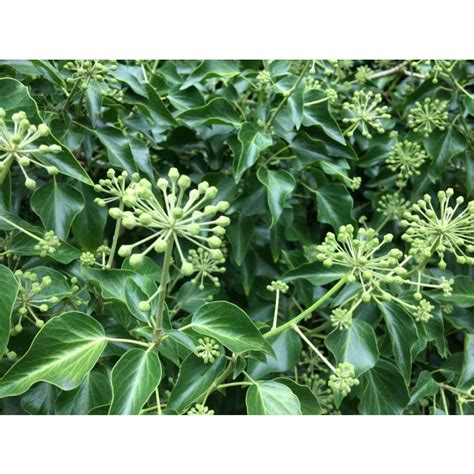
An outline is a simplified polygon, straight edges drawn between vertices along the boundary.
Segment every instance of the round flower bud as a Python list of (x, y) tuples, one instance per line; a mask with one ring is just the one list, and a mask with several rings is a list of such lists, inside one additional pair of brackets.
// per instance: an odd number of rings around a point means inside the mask
[(100, 198), (95, 198), (94, 201), (99, 207), (105, 207), (106, 205), (106, 204), (105, 200), (104, 200)]
[(206, 181), (202, 181), (198, 186), (198, 191), (201, 193), (205, 193), (206, 191), (209, 187), (209, 183)]
[(218, 189), (214, 186), (210, 186), (205, 192), (205, 197), (208, 199), (213, 199), (217, 196), (218, 192)]
[(137, 223), (134, 217), (128, 216), (129, 217), (125, 217), (122, 221), (122, 224), (126, 229), (131, 230), (136, 227)]
[(30, 190), (32, 190), (36, 188), (36, 183), (33, 179), (29, 178), (28, 177), (25, 181), (25, 187)]
[(215, 215), (217, 211), (217, 210), (216, 206), (210, 205), (209, 205), (204, 208), (204, 215), (211, 217)]
[(186, 228), (188, 232), (192, 235), (198, 235), (200, 232), (200, 225), (196, 223), (192, 223), (194, 224), (189, 224)]
[(138, 267), (142, 265), (143, 264), (144, 258), (143, 254), (134, 254), (130, 256), (129, 262), (132, 267)]
[(118, 251), (118, 255), (123, 258), (129, 257), (131, 254), (133, 250), (133, 246), (129, 245), (121, 245)]
[(123, 197), (123, 201), (126, 206), (129, 207), (133, 207), (136, 203), (137, 202), (136, 198), (133, 194), (129, 193), (126, 193)]
[(222, 241), (219, 237), (215, 236), (213, 236), (208, 238), (208, 243), (209, 247), (214, 249), (218, 248), (222, 245)]
[(216, 206), (218, 211), (221, 212), (225, 212), (229, 209), (230, 205), (227, 201), (219, 201)]
[(21, 323), (17, 323), (19, 324), (15, 325), (14, 330), (16, 334), (18, 334), (22, 332), (23, 331), (23, 327)]
[(26, 315), (27, 314), (27, 310), (26, 307), (23, 306), (18, 309), (18, 313), (22, 316)]
[(193, 273), (194, 269), (193, 265), (190, 262), (184, 261), (183, 262), (180, 269), (181, 274), (185, 276), (189, 276)]
[[(216, 221), (216, 223), (218, 226), (225, 227), (229, 225), (230, 223), (230, 219), (226, 216), (220, 216)], [(216, 205), (219, 206), (219, 203)]]
[(177, 168), (174, 167), (169, 170), (168, 175), (171, 180), (174, 181), (178, 180), (179, 176), (180, 176), (179, 172)]
[(152, 216), (148, 213), (145, 212), (140, 215), (138, 221), (139, 219), (140, 224), (145, 225), (150, 225), (152, 221)]
[(38, 328), (42, 328), (44, 325), (45, 324), (44, 321), (43, 321), (39, 319), (38, 318), (35, 322), (35, 326)]
[(147, 301), (140, 301), (138, 306), (140, 311), (145, 312), (146, 312), (150, 311), (151, 307), (150, 303)]
[(52, 284), (52, 280), (50, 276), (46, 276), (42, 278), (42, 282), (44, 286), (50, 286)]
[(211, 249), (210, 252), (211, 257), (215, 260), (218, 261), (223, 259), (225, 257), (220, 249)]
[(114, 219), (118, 219), (122, 217), (123, 213), (123, 212), (120, 208), (116, 207), (109, 209), (109, 215)]
[(41, 304), (39, 308), (42, 313), (47, 312), (49, 308), (47, 304)]
[(41, 154), (45, 154), (50, 152), (50, 147), (46, 145), (43, 144), (39, 146), (39, 151)]
[(62, 152), (62, 150), (61, 146), (57, 145), (58, 144), (54, 144), (49, 147), (50, 152), (52, 152), (54, 154), (58, 154)]
[(50, 131), (49, 127), (45, 124), (40, 124), (37, 129), (38, 134), (41, 136), (45, 136), (49, 134), (50, 132)]
[(166, 240), (165, 240), (161, 238), (158, 238), (154, 245), (154, 249), (157, 253), (161, 253), (165, 252), (166, 248), (167, 248), (167, 244)]
[(28, 167), (31, 163), (31, 160), (27, 157), (21, 157), (18, 159), (18, 163), (22, 166)]
[(163, 178), (159, 178), (157, 182), (157, 187), (162, 190), (162, 191), (167, 189), (168, 185), (168, 181), (167, 180)]
[(183, 215), (183, 209), (179, 207), (177, 207), (172, 210), (172, 216), (176, 219), (178, 219), (182, 217)]
[(47, 165), (46, 170), (50, 176), (54, 176), (58, 174), (59, 173), (59, 169), (55, 166), (48, 166)]
[(116, 173), (115, 174), (115, 170), (113, 168), (109, 168), (107, 171), (107, 177), (110, 179), (114, 178)]
[(179, 177), (178, 182), (178, 186), (179, 186), (183, 189), (188, 189), (191, 184), (191, 180), (189, 176), (183, 175)]

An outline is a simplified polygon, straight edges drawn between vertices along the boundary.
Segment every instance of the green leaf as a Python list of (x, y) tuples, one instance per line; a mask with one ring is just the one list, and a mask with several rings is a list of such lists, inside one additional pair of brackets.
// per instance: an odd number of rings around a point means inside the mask
[(19, 289), (19, 285), (13, 273), (8, 268), (3, 265), (0, 265), (0, 285), (1, 289), (0, 306), (0, 356), (3, 355), (8, 345), (10, 334), (12, 310), (15, 304)]
[(367, 415), (401, 415), (409, 402), (409, 395), (403, 377), (395, 366), (391, 363), (381, 359), (376, 366), (361, 377), (362, 396), (359, 405), (359, 413)]
[(270, 345), (264, 338), (251, 319), (244, 311), (234, 304), (224, 301), (217, 301), (202, 305), (193, 315), (192, 320), (192, 329), (199, 333), (213, 338), (217, 340), (231, 351), (237, 354), (241, 354), (250, 351), (262, 351), (273, 356), (273, 351)]
[(21, 397), (21, 407), (28, 413), (34, 415), (51, 415), (55, 414), (55, 403), (60, 391), (57, 387), (43, 382), (36, 385)]
[(415, 386), (411, 392), (411, 397), (408, 405), (412, 405), (422, 400), (427, 397), (433, 396), (437, 394), (439, 390), (438, 386), (436, 382), (428, 371), (422, 371), (418, 378)]
[(78, 213), (72, 224), (72, 231), (75, 239), (83, 250), (94, 252), (103, 242), (104, 238), (104, 231), (108, 216), (107, 209), (96, 206), (94, 200), (98, 195), (89, 187), (82, 185), (80, 190), (84, 199), (84, 206), (81, 212)]
[(239, 113), (231, 103), (225, 99), (219, 97), (212, 100), (203, 106), (185, 111), (177, 115), (177, 118), (185, 122), (188, 126), (195, 127), (203, 125), (221, 124), (222, 125), (230, 125), (234, 127), (238, 127), (241, 125), (241, 121)]
[(372, 328), (367, 322), (357, 319), (353, 319), (351, 327), (345, 330), (340, 330), (336, 329), (328, 335), (325, 342), (326, 346), (334, 356), (337, 364), (348, 362), (352, 364), (355, 368), (356, 376), (359, 376), (376, 365), (379, 357), (379, 353), (375, 334)]
[(464, 136), (454, 127), (450, 127), (443, 131), (437, 130), (431, 133), (429, 137), (425, 139), (424, 143), (427, 151), (433, 158), (433, 165), (431, 165), (429, 169), (430, 173), (437, 177), (441, 175), (446, 168), (452, 158), (464, 151), (466, 146), (466, 142)]
[(252, 124), (246, 122), (241, 127), (238, 134), (238, 139), (240, 143), (239, 153), (234, 156), (233, 166), (235, 182), (238, 182), (241, 178), (244, 172), (255, 164), (259, 158), (263, 150), (272, 145), (272, 140), (271, 135), (255, 128)]
[(313, 161), (328, 160), (329, 158), (325, 143), (321, 140), (313, 138), (307, 132), (300, 130), (290, 144), (290, 148), (303, 163), (312, 163)]
[(232, 253), (237, 265), (241, 266), (249, 249), (255, 230), (254, 222), (251, 217), (240, 214), (238, 220), (234, 220), (229, 229), (227, 236), (231, 243), (232, 247)]
[(247, 389), (246, 399), (247, 413), (250, 415), (300, 415), (302, 414), (300, 401), (290, 388), (283, 384), (273, 381), (258, 381)]
[(86, 90), (85, 97), (86, 107), (92, 124), (95, 128), (101, 110), (102, 102), (102, 98), (101, 87), (97, 81), (91, 81), (88, 86)]
[(474, 306), (474, 279), (471, 277), (462, 275), (454, 277), (454, 282), (452, 294), (449, 296), (440, 296), (439, 298), (445, 301), (451, 302), (457, 306), (464, 308), (469, 308)]
[(270, 227), (273, 227), (278, 221), (283, 211), (288, 196), (292, 193), (296, 186), (296, 180), (291, 174), (283, 170), (269, 170), (261, 167), (256, 174), (260, 182), (266, 187), (267, 193), (267, 201), (272, 217), (272, 222)]
[(0, 398), (22, 394), (37, 382), (45, 381), (64, 390), (71, 390), (80, 385), (86, 375), (96, 363), (107, 344), (103, 328), (96, 320), (81, 312), (68, 312), (49, 320), (37, 334), (26, 354), (13, 365), (0, 381)]
[[(38, 124), (43, 122), (40, 116), (37, 105), (30, 94), (28, 88), (15, 79), (9, 78), (0, 78), (0, 87), (1, 107), (6, 111), (6, 119), (9, 120), (12, 114), (19, 111), (24, 111), (31, 123)], [(61, 173), (76, 179), (89, 185), (94, 184), (87, 173), (69, 150), (56, 139), (53, 134), (49, 135), (35, 141), (35, 145), (47, 144), (48, 145), (55, 144), (61, 146), (61, 152), (57, 154), (48, 153), (46, 154), (35, 153), (35, 158), (46, 166), (56, 166)]]
[(55, 413), (61, 415), (88, 415), (93, 409), (110, 404), (112, 395), (109, 378), (105, 374), (98, 372), (89, 372), (86, 376), (80, 386), (73, 390), (61, 393), (56, 401), (55, 408)]
[(378, 305), (382, 313), (389, 334), (396, 363), (406, 382), (409, 383), (411, 374), (412, 358), (412, 351), (414, 346), (418, 339), (418, 335), (416, 325), (411, 317), (406, 314), (400, 307), (400, 306), (390, 302), (380, 302)]
[(58, 237), (63, 240), (67, 239), (73, 220), (84, 207), (84, 199), (81, 193), (73, 187), (64, 183), (60, 183), (55, 179), (47, 182), (34, 192), (30, 201), (32, 210), (39, 216), (46, 230), (53, 230)]
[(287, 386), (298, 397), (301, 407), (302, 415), (318, 415), (322, 413), (322, 408), (318, 400), (314, 394), (308, 386), (299, 384), (291, 379), (284, 377), (278, 377), (274, 379), (275, 382), (280, 383)]
[(167, 405), (167, 409), (182, 413), (194, 403), (199, 401), (210, 388), (224, 369), (226, 362), (224, 356), (218, 357), (212, 364), (204, 364), (203, 360), (191, 353), (183, 362), (181, 366), (176, 384), (172, 391)]
[(288, 107), (290, 116), (293, 123), (296, 129), (300, 128), (302, 123), (304, 110), (304, 96), (305, 84), (302, 80), (290, 96), (288, 100)]
[(299, 336), (293, 331), (285, 331), (273, 338), (268, 340), (276, 356), (265, 354), (265, 362), (249, 359), (248, 364), (248, 374), (254, 379), (259, 379), (264, 377), (268, 374), (276, 372), (280, 373), (290, 371), (294, 369), (298, 363), (299, 358), (302, 346)]
[(113, 399), (108, 413), (112, 415), (137, 415), (158, 386), (160, 382), (162, 374), (161, 364), (156, 352), (136, 348), (130, 350), (122, 356), (114, 367), (111, 374)]
[(205, 60), (194, 69), (181, 86), (180, 89), (183, 90), (188, 88), (208, 78), (217, 77), (225, 79), (229, 79), (241, 73), (240, 70), (238, 61), (230, 60)]
[(315, 262), (313, 263), (306, 263), (301, 265), (294, 269), (289, 271), (284, 274), (282, 280), (286, 282), (290, 282), (304, 279), (316, 286), (320, 286), (325, 285), (334, 281), (339, 280), (348, 273), (346, 268), (335, 265), (329, 268), (325, 267), (321, 262)]
[(316, 190), (316, 194), (318, 209), (318, 222), (329, 224), (337, 231), (341, 225), (355, 224), (352, 216), (353, 200), (351, 196), (344, 185), (340, 184), (328, 184)]
[(468, 390), (474, 383), (474, 334), (466, 334), (464, 344), (464, 356), (463, 363), (461, 371), (460, 379), (458, 385), (463, 388)]
[(131, 174), (138, 171), (133, 155), (130, 144), (129, 139), (123, 135), (122, 131), (111, 126), (98, 129), (95, 132), (97, 137), (107, 150), (108, 159), (112, 166), (117, 166)]

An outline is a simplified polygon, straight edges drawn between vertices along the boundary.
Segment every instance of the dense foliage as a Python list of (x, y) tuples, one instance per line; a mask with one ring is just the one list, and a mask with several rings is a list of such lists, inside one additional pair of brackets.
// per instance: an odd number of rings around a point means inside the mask
[(0, 63), (0, 408), (2, 414), (469, 414), (474, 412), (474, 204), (473, 63), (457, 61), (86, 61), (5, 61)]

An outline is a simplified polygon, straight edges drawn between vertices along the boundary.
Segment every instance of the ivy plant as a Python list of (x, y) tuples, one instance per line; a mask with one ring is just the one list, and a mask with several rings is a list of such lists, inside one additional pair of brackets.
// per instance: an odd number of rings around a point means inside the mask
[(467, 61), (431, 60), (391, 61), (323, 60), (121, 61), (0, 61), (0, 414), (181, 415), (474, 414), (474, 63)]

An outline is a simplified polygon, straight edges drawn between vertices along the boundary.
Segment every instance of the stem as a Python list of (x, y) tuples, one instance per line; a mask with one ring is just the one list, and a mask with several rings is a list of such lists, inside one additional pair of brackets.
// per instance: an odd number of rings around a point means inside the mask
[(111, 338), (107, 337), (106, 340), (110, 342), (115, 342), (120, 343), (120, 342), (124, 343), (128, 343), (142, 346), (143, 347), (149, 348), (150, 345), (151, 344), (140, 341), (130, 339), (122, 338)]
[(397, 72), (403, 68), (408, 62), (409, 61), (404, 61), (389, 69), (371, 74), (367, 79), (372, 80), (387, 76)]
[(14, 159), (14, 155), (12, 154), (5, 160), (4, 165), (4, 167), (0, 173), (0, 185), (3, 184), (4, 181), (8, 173), (9, 172)]
[(316, 301), (309, 307), (293, 318), (280, 326), (277, 327), (262, 335), (267, 339), (277, 335), (286, 330), (297, 324), (308, 315), (312, 313), (316, 309), (320, 306), (326, 301), (342, 287), (344, 286), (347, 280), (347, 274), (342, 279), (329, 290), (320, 298)]
[[(111, 251), (109, 257), (106, 267), (110, 269), (112, 266), (115, 254), (117, 248), (119, 233), (120, 231), (122, 218), (118, 218), (116, 222), (113, 238), (111, 247)], [(121, 200), (119, 207), (121, 212), (124, 210), (124, 204)]]
[(277, 326), (278, 318), (279, 300), (280, 292), (277, 288), (276, 293), (275, 306), (273, 319), (273, 323), (271, 328), (272, 330), (276, 328)]
[(240, 386), (246, 386), (255, 385), (251, 382), (247, 382), (244, 381), (240, 382), (234, 382), (222, 384), (219, 385), (215, 388), (220, 389), (229, 387)]
[(275, 110), (269, 120), (265, 126), (266, 129), (269, 129), (276, 117), (298, 86), (302, 80), (311, 61), (307, 61), (295, 84), (294, 85), (283, 98), (280, 103)]
[(297, 333), (308, 345), (317, 355), (330, 369), (333, 373), (336, 373), (336, 369), (329, 361), (304, 334), (299, 328), (297, 325), (293, 325), (292, 327)]
[(0, 216), (0, 220), (2, 220), (13, 227), (29, 236), (37, 241), (42, 243), (43, 239), (35, 235), (18, 225), (14, 223), (8, 219), (2, 216)]
[(167, 285), (169, 280), (169, 276), (174, 242), (173, 234), (172, 232), (168, 238), (167, 245), (164, 256), (159, 290), (158, 293), (158, 308), (155, 323), (155, 327), (152, 338), (153, 342), (158, 348), (161, 340), (163, 323), (163, 319), (165, 302)]
[(162, 415), (162, 414), (160, 399), (158, 386), (155, 390), (155, 394), (157, 402), (157, 415)]
[(446, 415), (449, 415), (449, 412), (446, 398), (444, 390), (441, 388), (440, 387), (440, 391), (443, 404), (444, 410)]

